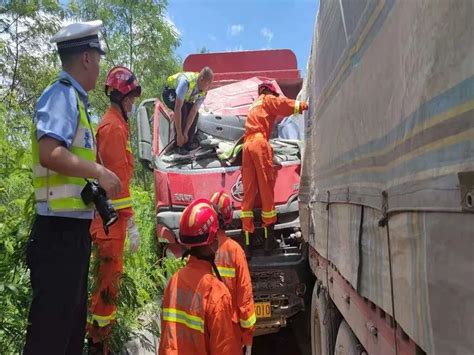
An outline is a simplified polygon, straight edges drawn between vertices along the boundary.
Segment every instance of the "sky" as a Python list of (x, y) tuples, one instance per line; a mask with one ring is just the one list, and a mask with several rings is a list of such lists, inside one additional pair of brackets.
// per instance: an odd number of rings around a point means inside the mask
[(169, 0), (167, 10), (169, 19), (175, 26), (181, 37), (181, 44), (176, 53), (184, 60), (188, 54), (199, 53), (203, 47), (212, 52), (220, 52), (246, 50), (275, 49), (290, 49), (296, 54), (298, 66), (304, 76), (312, 40), (315, 21), (320, 0)]

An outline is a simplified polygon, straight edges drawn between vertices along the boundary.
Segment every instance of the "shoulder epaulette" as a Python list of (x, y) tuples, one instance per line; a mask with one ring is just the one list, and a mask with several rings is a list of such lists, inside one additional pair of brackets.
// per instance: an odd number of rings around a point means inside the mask
[(70, 80), (66, 78), (60, 78), (62, 79), (57, 80), (61, 83), (68, 86), (72, 86), (72, 84)]

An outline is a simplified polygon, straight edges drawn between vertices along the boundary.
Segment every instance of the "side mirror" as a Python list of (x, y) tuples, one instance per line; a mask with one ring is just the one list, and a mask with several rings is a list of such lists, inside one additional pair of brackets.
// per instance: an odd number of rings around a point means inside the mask
[(144, 166), (152, 172), (153, 168), (152, 140), (149, 120), (147, 110), (143, 102), (139, 107), (137, 111), (137, 121), (138, 143), (138, 155), (140, 160)]

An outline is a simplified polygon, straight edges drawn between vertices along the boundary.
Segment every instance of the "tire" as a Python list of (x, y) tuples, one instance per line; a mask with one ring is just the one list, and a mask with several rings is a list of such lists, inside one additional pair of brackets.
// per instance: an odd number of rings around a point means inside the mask
[(343, 320), (340, 325), (337, 335), (335, 349), (335, 355), (359, 355), (363, 349), (359, 343), (356, 337), (349, 326), (345, 320)]
[(313, 292), (311, 307), (311, 343), (312, 355), (333, 355), (338, 327), (341, 320), (341, 317), (333, 303), (327, 296), (325, 291), (321, 286), (321, 282), (316, 282)]

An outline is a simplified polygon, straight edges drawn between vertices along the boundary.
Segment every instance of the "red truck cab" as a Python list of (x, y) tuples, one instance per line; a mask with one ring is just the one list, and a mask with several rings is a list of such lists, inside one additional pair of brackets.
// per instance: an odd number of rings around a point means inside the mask
[[(223, 153), (232, 149), (243, 134), (248, 107), (257, 97), (257, 84), (267, 78), (273, 79), (287, 97), (295, 98), (302, 86), (302, 79), (296, 66), (296, 58), (290, 50), (268, 50), (243, 52), (197, 54), (191, 55), (184, 61), (184, 71), (198, 71), (205, 66), (211, 67), (215, 73), (213, 85), (200, 109), (197, 136), (201, 146), (186, 155), (176, 154), (174, 138), (174, 125), (171, 111), (158, 99), (144, 100), (138, 110), (139, 158), (154, 172), (157, 225), (157, 236), (166, 256), (181, 257), (183, 249), (176, 241), (181, 213), (192, 200), (199, 198), (209, 198), (216, 191), (224, 190), (232, 197), (235, 209), (233, 222), (227, 234), (242, 243), (240, 213), (243, 194), (241, 178), (241, 159), (238, 154), (227, 160), (220, 158)], [(304, 309), (306, 292), (312, 280), (307, 257), (307, 247), (301, 235), (298, 211), (298, 198), (300, 175), (301, 141), (280, 139), (276, 137), (271, 142), (280, 165), (276, 170), (275, 203), (279, 219), (274, 229), (281, 246), (270, 255), (265, 257), (262, 249), (263, 239), (259, 216), (259, 201), (257, 201), (255, 244), (254, 256), (249, 263), (253, 285), (257, 317), (257, 334), (274, 332), (286, 324), (288, 319)]]

